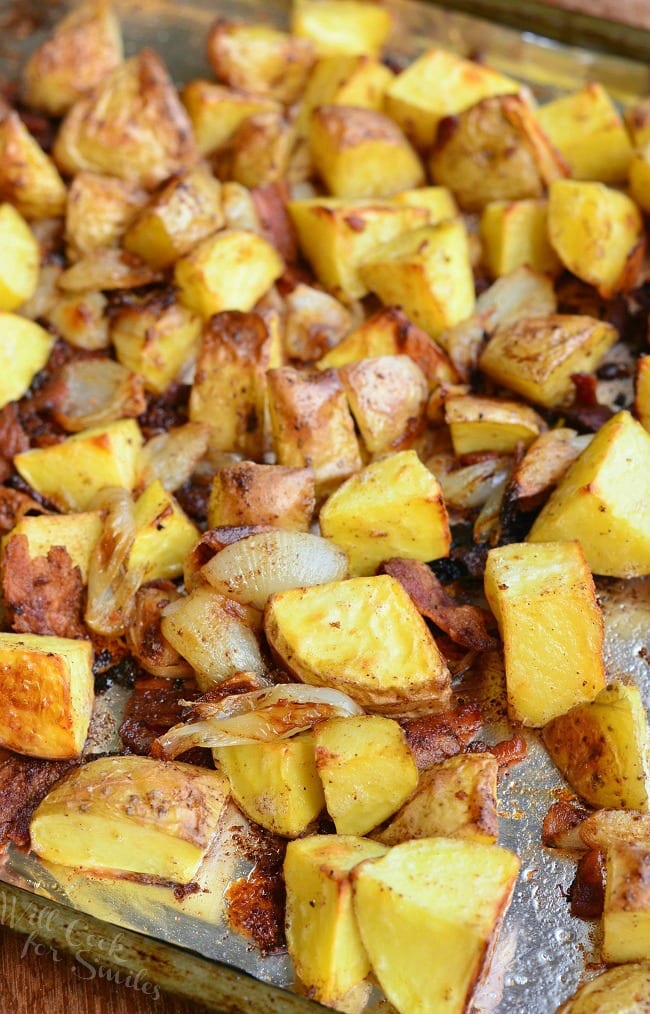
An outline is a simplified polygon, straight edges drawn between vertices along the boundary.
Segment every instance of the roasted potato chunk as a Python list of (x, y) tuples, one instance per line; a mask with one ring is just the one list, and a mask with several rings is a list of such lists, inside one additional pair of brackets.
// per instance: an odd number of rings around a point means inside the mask
[(557, 99), (538, 108), (536, 115), (542, 128), (568, 164), (572, 178), (579, 180), (595, 180), (610, 184), (622, 183), (626, 181), (633, 150), (629, 134), (614, 104), (600, 84), (589, 82), (578, 92)]
[(254, 115), (269, 111), (280, 111), (281, 105), (273, 99), (259, 95), (235, 90), (209, 81), (199, 79), (189, 82), (181, 92), (181, 98), (191, 121), (198, 151), (201, 156), (209, 155), (230, 140), (242, 122)]
[(28, 225), (12, 204), (0, 204), (0, 312), (15, 310), (32, 297), (37, 289), (40, 263), (40, 252), (36, 238)]
[(618, 339), (618, 333), (611, 325), (591, 317), (575, 315), (551, 314), (546, 317), (525, 317), (514, 323), (498, 328), (479, 356), (480, 368), (498, 383), (543, 406), (552, 407), (569, 400), (574, 390), (570, 375), (579, 372), (590, 372), (596, 368), (607, 351)]
[(138, 455), (142, 442), (142, 435), (136, 420), (124, 419), (104, 426), (94, 427), (74, 434), (60, 443), (26, 451), (15, 456), (14, 463), (18, 473), (36, 490), (64, 510), (86, 511), (96, 493), (107, 486), (118, 486), (132, 490), (137, 480)]
[(195, 379), (190, 396), (190, 420), (206, 422), (210, 426), (209, 439), (210, 446), (217, 450), (240, 452), (251, 458), (261, 459), (265, 450), (266, 432), (267, 372), (279, 366), (281, 350), (274, 334), (269, 331), (260, 315), (235, 312), (225, 312), (214, 315), (204, 330)]
[(635, 412), (638, 419), (646, 430), (650, 433), (650, 356), (639, 356), (637, 363), (635, 390)]
[(214, 749), (213, 754), (218, 767), (229, 779), (232, 796), (243, 812), (261, 826), (275, 834), (295, 839), (317, 818), (324, 805), (323, 791), (316, 767), (313, 738), (308, 733), (265, 743), (245, 744)]
[(79, 568), (83, 581), (87, 581), (90, 557), (93, 550), (100, 537), (103, 527), (101, 514), (98, 510), (79, 513), (75, 512), (67, 514), (47, 514), (35, 516), (24, 516), (11, 531), (11, 535), (25, 535), (28, 542), (29, 558), (46, 557), (53, 546), (64, 546), (70, 557), (73, 565)]
[(359, 266), (362, 281), (387, 305), (401, 306), (408, 318), (421, 327), (434, 339), (448, 328), (470, 316), (474, 309), (475, 299), (467, 233), (462, 220), (456, 219), (409, 231), (393, 240), (383, 244)]
[[(606, 874), (603, 916), (603, 938), (601, 954), (604, 961), (614, 963), (650, 960), (650, 897), (648, 887), (650, 872), (650, 851), (641, 847), (623, 844), (610, 848), (606, 854)], [(634, 1006), (638, 1009), (635, 996)]]
[(548, 212), (546, 200), (523, 200), (518, 201), (494, 201), (486, 205), (481, 215), (480, 228), (483, 261), (492, 277), (496, 278), (506, 275), (524, 265), (555, 276), (561, 268), (560, 260), (552, 246), (548, 234)]
[(181, 577), (183, 570), (183, 564), (187, 554), (198, 540), (200, 534), (171, 493), (166, 491), (159, 480), (154, 480), (135, 502), (133, 514), (136, 529), (135, 538), (129, 555), (128, 568), (143, 568), (143, 582)]
[(388, 818), (408, 799), (418, 783), (418, 770), (404, 733), (398, 723), (392, 719), (377, 715), (363, 715), (343, 718), (332, 718), (318, 724), (313, 733), (315, 745), (317, 770), (323, 785), (326, 807), (335, 824), (337, 834), (364, 835)]
[(349, 404), (368, 452), (374, 456), (411, 447), (421, 435), (424, 428), (424, 411), (427, 399), (427, 382), (419, 366), (407, 355), (397, 356), (384, 356), (352, 363), (339, 369), (339, 376), (347, 393)]
[(87, 255), (100, 248), (117, 246), (124, 232), (148, 199), (147, 192), (137, 185), (111, 176), (87, 172), (81, 172), (76, 175), (69, 188), (66, 209), (65, 232), (69, 255), (74, 259)]
[(52, 325), (57, 333), (71, 346), (88, 351), (95, 351), (108, 348), (110, 344), (109, 323), (106, 314), (108, 300), (101, 291), (83, 293), (58, 294), (43, 315), (47, 322)]
[(138, 756), (114, 757), (94, 760), (76, 769), (59, 782), (38, 807), (29, 826), (33, 850), (46, 861), (98, 871), (115, 871), (139, 874), (183, 884), (191, 881), (205, 855), (218, 826), (228, 795), (227, 782), (220, 773), (178, 762), (164, 762)]
[(385, 105), (387, 114), (395, 120), (419, 149), (428, 150), (435, 140), (438, 126), (443, 117), (459, 113), (485, 98), (492, 96), (519, 92), (519, 83), (479, 63), (463, 59), (453, 53), (440, 49), (429, 49), (400, 73), (388, 87)]
[(283, 271), (282, 259), (274, 247), (260, 235), (243, 229), (224, 229), (203, 240), (191, 251), (175, 263), (174, 280), (180, 291), (181, 301), (206, 319), (225, 310), (249, 311), (270, 288)]
[(292, 8), (291, 30), (294, 35), (311, 40), (318, 55), (323, 56), (342, 54), (379, 57), (391, 27), (391, 17), (389, 11), (377, 4), (355, 0), (296, 0)]
[(415, 792), (383, 830), (373, 836), (383, 843), (391, 846), (416, 838), (447, 837), (468, 838), (486, 843), (495, 843), (498, 835), (497, 790), (497, 760), (492, 754), (473, 753), (450, 757), (426, 769), (421, 773)]
[(351, 477), (334, 492), (322, 507), (320, 514), (321, 533), (345, 550), (350, 562), (350, 571), (353, 576), (374, 574), (381, 562), (392, 557), (420, 560), (424, 562), (445, 557), (449, 554), (451, 539), (448, 516), (439, 483), (432, 473), (420, 460), (415, 450), (406, 450), (382, 457)]
[(2, 335), (2, 344), (0, 348), (0, 408), (24, 395), (30, 386), (35, 376), (47, 362), (54, 342), (53, 338), (44, 328), (32, 321), (11, 313), (0, 313), (0, 327)]
[(544, 420), (530, 407), (520, 403), (471, 395), (449, 396), (445, 401), (445, 421), (449, 427), (455, 454), (459, 456), (486, 451), (505, 454), (514, 452), (519, 444), (529, 445), (547, 428)]
[(542, 542), (554, 539), (579, 539), (591, 570), (597, 574), (622, 577), (631, 577), (650, 573), (650, 522), (646, 508), (650, 495), (650, 434), (627, 412), (620, 412), (605, 424), (567, 472), (534, 523), (527, 537), (530, 542)]
[(542, 726), (576, 705), (593, 700), (605, 685), (603, 657), (603, 620), (596, 598), (594, 582), (578, 542), (551, 542), (537, 545), (515, 544), (490, 550), (485, 571), (485, 594), (498, 623), (504, 646), (507, 697), (510, 716), (528, 726)]
[[(400, 583), (386, 575), (375, 577), (359, 578), (279, 593), (270, 598), (265, 614), (265, 632), (274, 653), (294, 676), (309, 685), (334, 687), (347, 693), (363, 707), (388, 715), (444, 707), (449, 699), (449, 671), (428, 628)], [(387, 628), (393, 632), (389, 640), (384, 636)]]
[(28, 220), (46, 219), (60, 216), (64, 213), (66, 205), (66, 189), (53, 161), (42, 149), (15, 112), (9, 112), (0, 119), (0, 199), (10, 202)]
[(314, 110), (310, 119), (309, 130), (310, 149), (315, 168), (324, 181), (331, 194), (341, 198), (368, 198), (385, 197), (418, 185), (424, 181), (424, 171), (419, 158), (396, 124), (382, 113), (350, 106), (324, 105)]
[(190, 366), (196, 362), (201, 344), (203, 323), (200, 317), (179, 303), (169, 290), (154, 290), (139, 300), (133, 299), (112, 311), (110, 322), (110, 338), (114, 346), (118, 361), (141, 377), (147, 390), (160, 394)]
[(82, 170), (109, 174), (151, 190), (174, 173), (190, 166), (196, 161), (197, 153), (189, 120), (163, 63), (153, 51), (145, 49), (138, 55), (122, 63), (106, 77), (92, 94), (77, 101), (63, 120), (53, 148), (54, 159), (64, 172), (72, 175)]
[(382, 858), (365, 860), (352, 870), (354, 905), (362, 941), (368, 953), (373, 970), (388, 1000), (400, 1011), (443, 1010), (458, 1014), (467, 1009), (508, 907), (519, 869), (519, 860), (515, 855), (497, 846), (477, 842), (433, 838), (409, 842), (394, 847)]
[(617, 292), (633, 288), (636, 284), (643, 257), (645, 242), (641, 213), (634, 202), (626, 195), (601, 183), (564, 180), (551, 184), (548, 209), (548, 226), (550, 241), (565, 267), (578, 277), (596, 287), (602, 296), (610, 298)]
[(311, 467), (314, 471), (317, 498), (325, 495), (362, 466), (359, 446), (344, 390), (335, 371), (329, 370), (322, 373), (302, 373), (290, 367), (282, 367), (268, 372), (269, 409), (274, 448), (279, 464), (291, 467)]
[(601, 691), (593, 701), (578, 705), (549, 723), (543, 731), (544, 742), (551, 756), (573, 789), (589, 804), (598, 807), (627, 808), (648, 813), (650, 777), (647, 756), (649, 744), (646, 713), (637, 687), (614, 683)]
[(0, 688), (3, 700), (2, 716), (0, 720), (0, 745), (19, 753), (53, 760), (79, 757), (84, 746), (94, 701), (93, 652), (89, 641), (34, 634), (0, 633)]
[(215, 476), (208, 506), (208, 524), (211, 528), (226, 525), (268, 524), (294, 531), (308, 532), (316, 502), (314, 473), (311, 468), (295, 468), (278, 465), (265, 465), (245, 460), (223, 468)]
[(441, 122), (429, 159), (429, 168), (434, 182), (450, 187), (463, 210), (480, 211), (490, 202), (499, 200), (512, 201), (542, 197), (546, 186), (553, 180), (568, 175), (565, 164), (536, 121), (532, 110), (523, 98), (513, 94), (484, 99), (462, 112)]
[(137, 216), (124, 235), (123, 244), (124, 248), (137, 255), (154, 268), (167, 268), (199, 242), (218, 230), (224, 225), (221, 197), (221, 186), (205, 166), (201, 165), (172, 179)]
[(581, 987), (558, 1009), (557, 1014), (616, 1014), (627, 1009), (632, 1010), (638, 1005), (650, 1005), (650, 964), (625, 964), (619, 967), (611, 968), (597, 976)]
[(297, 230), (301, 250), (310, 263), (320, 282), (336, 295), (351, 299), (359, 298), (367, 294), (368, 289), (358, 268), (378, 246), (427, 223), (427, 211), (421, 207), (398, 206), (393, 202), (317, 197), (292, 201), (288, 205), (291, 218)]
[(314, 835), (288, 843), (283, 870), (287, 893), (285, 924), (288, 950), (300, 979), (317, 1001), (336, 1007), (349, 991), (369, 973), (370, 965), (360, 937), (352, 905), (352, 891), (350, 872), (361, 860), (383, 856), (387, 850), (378, 843), (350, 835)]
[(22, 90), (27, 105), (56, 117), (65, 114), (75, 101), (95, 87), (121, 62), (123, 53), (120, 26), (108, 0), (80, 4), (58, 22), (50, 36), (32, 53), (23, 70), (22, 79)]
[(211, 29), (207, 42), (207, 55), (217, 77), (233, 88), (270, 97), (289, 105), (296, 100), (302, 91), (315, 58), (314, 48), (310, 40), (290, 35), (265, 25), (219, 19)]
[(313, 110), (322, 105), (343, 105), (382, 111), (386, 89), (394, 77), (389, 68), (377, 60), (365, 55), (353, 55), (340, 53), (320, 59), (313, 68), (301, 97), (296, 123), (300, 135), (308, 135), (310, 117)]

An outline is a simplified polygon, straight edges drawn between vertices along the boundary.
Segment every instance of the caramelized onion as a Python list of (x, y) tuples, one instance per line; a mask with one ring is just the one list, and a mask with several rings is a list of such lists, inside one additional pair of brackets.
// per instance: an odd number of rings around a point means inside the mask
[(253, 535), (227, 546), (214, 556), (201, 570), (203, 576), (218, 591), (243, 603), (263, 609), (270, 594), (298, 587), (306, 587), (343, 579), (347, 574), (347, 560), (344, 553), (331, 542), (319, 536), (298, 532), (277, 529)]
[(363, 714), (362, 709), (347, 695), (334, 689), (293, 684), (284, 684), (248, 693), (232, 695), (221, 700), (193, 702), (191, 715), (199, 720), (175, 726), (156, 741), (156, 754), (168, 760), (194, 747), (212, 748), (269, 742), (294, 736), (309, 729), (318, 722), (333, 717), (346, 717)]
[(450, 506), (460, 509), (471, 509), (483, 506), (488, 500), (495, 489), (499, 488), (508, 477), (511, 469), (511, 460), (503, 457), (495, 457), (437, 476), (446, 502)]
[(130, 492), (120, 487), (107, 487), (95, 496), (91, 509), (105, 511), (103, 532), (91, 555), (89, 568), (85, 620), (93, 632), (107, 636), (118, 636), (124, 633), (133, 619), (135, 608), (135, 595), (142, 581), (147, 564), (146, 559), (137, 567), (129, 567), (130, 552), (135, 538), (136, 528), (133, 512), (133, 500)]
[(70, 361), (62, 367), (59, 375), (61, 383), (61, 395), (54, 411), (55, 420), (68, 432), (77, 432), (90, 427), (106, 424), (119, 419), (138, 416), (145, 410), (146, 404), (142, 379), (118, 363), (105, 358)]
[(157, 435), (147, 442), (141, 453), (141, 479), (147, 486), (157, 478), (168, 492), (173, 492), (189, 480), (196, 467), (207, 451), (209, 428), (207, 424), (200, 422), (189, 422), (165, 433)]

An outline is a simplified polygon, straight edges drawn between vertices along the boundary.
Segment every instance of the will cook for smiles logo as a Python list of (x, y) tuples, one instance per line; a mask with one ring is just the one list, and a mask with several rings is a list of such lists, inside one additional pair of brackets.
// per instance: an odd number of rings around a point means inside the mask
[[(10, 928), (24, 931), (26, 921), (32, 928), (23, 945), (20, 958), (24, 960), (29, 954), (58, 963), (64, 960), (64, 954), (72, 958), (71, 972), (81, 981), (104, 979), (125, 988), (140, 992), (157, 1001), (161, 996), (159, 986), (146, 979), (144, 969), (136, 972), (102, 963), (102, 959), (120, 965), (125, 965), (126, 951), (122, 936), (119, 932), (109, 938), (88, 930), (81, 919), (72, 919), (63, 930), (64, 947), (60, 949), (41, 940), (52, 936), (53, 923), (59, 914), (56, 910), (42, 908), (34, 903), (20, 909), (20, 917), (15, 899), (4, 896), (0, 898), (0, 923)], [(57, 926), (57, 938), (61, 938), (61, 928)]]

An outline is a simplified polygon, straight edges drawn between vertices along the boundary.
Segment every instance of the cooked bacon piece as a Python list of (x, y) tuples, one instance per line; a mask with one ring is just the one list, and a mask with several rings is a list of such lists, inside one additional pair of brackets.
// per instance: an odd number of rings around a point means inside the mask
[(29, 845), (29, 825), (33, 811), (47, 794), (53, 785), (67, 772), (78, 765), (80, 761), (49, 761), (10, 754), (0, 761), (0, 851), (5, 849), (10, 842), (22, 848)]
[(482, 719), (479, 709), (472, 705), (463, 705), (454, 709), (437, 714), (402, 720), (400, 723), (405, 733), (409, 745), (415, 757), (418, 768), (422, 769), (461, 752), (469, 745), (482, 725)]
[(583, 919), (596, 919), (601, 917), (603, 912), (605, 867), (603, 853), (598, 850), (590, 850), (580, 860), (574, 881), (570, 889), (570, 895), (571, 914), (575, 917)]
[(551, 806), (545, 816), (542, 826), (541, 840), (543, 845), (550, 847), (558, 847), (558, 842), (567, 837), (568, 832), (577, 827), (583, 822), (590, 812), (576, 803), (565, 800), (560, 800)]
[(156, 738), (181, 721), (184, 713), (184, 706), (179, 702), (197, 699), (199, 692), (194, 681), (183, 681), (154, 677), (144, 677), (136, 680), (135, 687), (126, 707), (124, 718), (119, 731), (127, 753), (149, 755), (152, 744)]
[(573, 403), (561, 412), (567, 426), (573, 427), (582, 433), (596, 433), (606, 421), (614, 415), (614, 410), (608, 406), (598, 402), (597, 395), (597, 379), (593, 374), (583, 373), (576, 373), (571, 376), (575, 391)]
[(164, 638), (161, 629), (162, 612), (169, 603), (179, 598), (179, 594), (173, 584), (167, 581), (160, 581), (141, 588), (136, 595), (134, 620), (126, 632), (126, 641), (132, 653), (144, 670), (155, 676), (170, 678), (183, 678), (191, 676), (193, 671), (189, 665)]
[(524, 760), (527, 755), (527, 746), (526, 741), (522, 735), (516, 735), (509, 739), (500, 741), (495, 744), (490, 745), (480, 742), (472, 743), (469, 749), (470, 752), (491, 752), (498, 762), (499, 773), (503, 772), (513, 765), (519, 763)]
[(427, 565), (419, 561), (397, 558), (393, 558), (383, 563), (381, 570), (399, 581), (405, 589), (421, 614), (425, 616), (438, 626), (456, 643), (470, 649), (479, 651), (497, 648), (498, 641), (488, 632), (487, 623), (491, 621), (490, 614), (476, 606), (458, 604), (446, 591)]
[(0, 534), (5, 534), (11, 531), (23, 516), (30, 512), (36, 514), (46, 513), (40, 503), (33, 499), (25, 493), (8, 487), (0, 487)]
[(288, 186), (285, 181), (264, 184), (252, 188), (251, 194), (265, 237), (278, 251), (287, 265), (296, 261), (297, 253), (297, 238), (296, 231), (287, 210), (287, 202), (290, 197)]
[(25, 451), (29, 448), (29, 440), (19, 420), (16, 403), (9, 403), (0, 412), (0, 481), (3, 482), (10, 476), (13, 469), (12, 461), (15, 454)]
[(19, 633), (33, 633), (72, 638), (87, 638), (87, 632), (82, 620), (83, 610), (84, 585), (80, 569), (74, 565), (67, 550), (61, 546), (53, 546), (45, 557), (30, 558), (28, 541), (26, 535), (14, 535), (9, 537), (4, 552), (2, 571), (2, 587), (10, 625), (12, 630)]

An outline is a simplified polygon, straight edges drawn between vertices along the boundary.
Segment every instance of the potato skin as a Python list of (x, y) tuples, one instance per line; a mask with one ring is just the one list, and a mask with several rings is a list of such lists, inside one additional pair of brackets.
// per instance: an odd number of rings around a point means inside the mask
[(243, 461), (221, 469), (215, 478), (208, 507), (208, 527), (260, 524), (276, 525), (290, 530), (308, 532), (316, 501), (314, 474), (312, 468), (297, 468), (260, 464), (250, 461)]
[(105, 79), (94, 93), (77, 101), (63, 120), (53, 148), (54, 159), (63, 171), (72, 175), (81, 170), (104, 172), (151, 190), (174, 173), (196, 163), (197, 153), (190, 122), (161, 59), (152, 50), (145, 49), (138, 55), (122, 63)]

